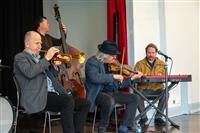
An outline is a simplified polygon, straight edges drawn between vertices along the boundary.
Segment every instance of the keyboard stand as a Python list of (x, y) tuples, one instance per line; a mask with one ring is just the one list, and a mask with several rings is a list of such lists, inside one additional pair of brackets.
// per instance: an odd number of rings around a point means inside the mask
[[(145, 110), (138, 115), (136, 116), (135, 121), (137, 121), (140, 117), (141, 119), (143, 115), (149, 111), (152, 107), (157, 110), (160, 114), (166, 118), (168, 117), (158, 109), (155, 105), (156, 102), (160, 100), (164, 95), (165, 97), (165, 91), (164, 91), (155, 99), (151, 102), (148, 98), (147, 100), (147, 96), (146, 98), (137, 88), (137, 85), (133, 86), (132, 87), (132, 88), (136, 94), (137, 94), (141, 97), (146, 101), (147, 101), (149, 105), (146, 107), (145, 106)], [(180, 128), (180, 126), (176, 124), (170, 119), (169, 118), (167, 119), (171, 124), (172, 126), (178, 129)], [(171, 90), (174, 85), (178, 84), (178, 82), (171, 82), (171, 83), (168, 87), (168, 92)]]

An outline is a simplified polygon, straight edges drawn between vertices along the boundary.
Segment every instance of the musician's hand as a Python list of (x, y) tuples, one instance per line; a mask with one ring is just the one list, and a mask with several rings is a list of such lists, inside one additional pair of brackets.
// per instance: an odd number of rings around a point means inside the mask
[(66, 63), (71, 61), (71, 57), (72, 58), (69, 54), (69, 56), (65, 55), (62, 55), (58, 54), (57, 57)]
[(56, 47), (51, 47), (47, 52), (45, 56), (45, 57), (48, 61), (52, 59), (55, 54), (59, 52), (59, 49), (55, 48)]
[(160, 76), (164, 74), (161, 73), (156, 74)]
[(138, 79), (136, 78), (141, 78), (143, 75), (143, 73), (138, 71), (138, 73), (136, 74), (131, 75), (131, 80)]
[(118, 74), (114, 74), (113, 77), (114, 79), (119, 81), (122, 82), (124, 78), (123, 76)]
[(66, 28), (65, 24), (62, 23), (62, 28), (65, 33), (66, 35), (67, 33), (67, 26)]

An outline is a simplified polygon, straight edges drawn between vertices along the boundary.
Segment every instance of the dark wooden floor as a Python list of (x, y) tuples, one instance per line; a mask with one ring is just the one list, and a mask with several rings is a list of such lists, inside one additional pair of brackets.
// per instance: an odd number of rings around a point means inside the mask
[[(183, 115), (175, 117), (169, 118), (178, 125), (180, 126), (180, 129), (177, 129), (172, 126), (169, 124), (168, 128), (168, 132), (171, 133), (200, 133), (200, 112), (195, 113), (190, 115)], [(38, 119), (36, 116), (34, 119), (29, 117), (22, 117), (24, 118), (19, 118), (17, 130), (17, 133), (42, 133), (43, 127), (43, 122), (42, 120), (38, 120)], [(164, 127), (163, 130), (161, 129), (159, 127), (155, 127), (153, 123), (154, 122), (151, 122), (149, 127), (145, 133), (163, 133), (161, 132), (164, 130), (165, 132), (166, 127)], [(62, 133), (62, 129), (59, 121), (57, 121), (52, 123), (52, 133)], [(86, 124), (85, 129), (85, 133), (91, 133), (92, 131), (92, 124), (91, 119), (89, 119)], [(107, 133), (114, 133), (115, 131), (115, 127), (112, 121), (111, 122), (110, 126), (108, 129)], [(97, 127), (96, 126), (95, 131), (97, 131)], [(46, 132), (47, 133), (48, 133), (48, 127)], [(133, 131), (130, 131), (130, 133), (133, 133)], [(98, 123), (97, 124), (98, 126)]]

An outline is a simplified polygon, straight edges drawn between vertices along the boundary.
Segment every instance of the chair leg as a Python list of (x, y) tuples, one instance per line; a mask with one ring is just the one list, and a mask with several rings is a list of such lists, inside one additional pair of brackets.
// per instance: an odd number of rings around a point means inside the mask
[(13, 125), (14, 126), (14, 130), (13, 133), (16, 133), (17, 127), (18, 115), (19, 115), (18, 108), (16, 109), (16, 113)]
[(97, 108), (96, 106), (95, 111), (93, 122), (92, 129), (92, 133), (95, 133), (95, 124), (96, 118)]
[(46, 122), (47, 116), (48, 115), (46, 111), (45, 114), (43, 129), (43, 133), (45, 133), (46, 126)]
[(117, 112), (117, 107), (116, 106), (114, 107), (115, 113), (115, 121), (116, 133), (118, 133), (118, 125)]
[(51, 116), (50, 112), (46, 112), (48, 113), (48, 117), (49, 129), (49, 133), (51, 133)]

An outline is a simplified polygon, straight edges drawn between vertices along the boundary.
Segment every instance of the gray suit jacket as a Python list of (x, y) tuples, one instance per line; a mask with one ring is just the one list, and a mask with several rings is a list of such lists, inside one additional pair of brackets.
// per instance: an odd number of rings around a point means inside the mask
[(34, 113), (42, 111), (46, 107), (48, 90), (47, 85), (47, 75), (52, 81), (54, 88), (58, 93), (63, 94), (67, 94), (65, 90), (59, 82), (54, 78), (53, 74), (49, 71), (50, 63), (44, 58), (43, 58), (37, 63), (33, 60), (32, 56), (27, 53), (24, 51), (15, 56), (14, 63), (14, 74), (20, 86), (20, 106), (24, 108), (27, 113)]

